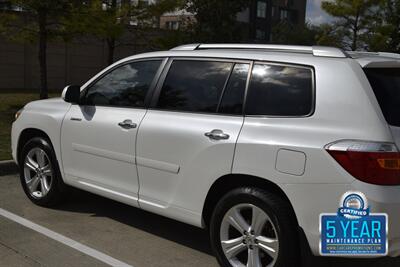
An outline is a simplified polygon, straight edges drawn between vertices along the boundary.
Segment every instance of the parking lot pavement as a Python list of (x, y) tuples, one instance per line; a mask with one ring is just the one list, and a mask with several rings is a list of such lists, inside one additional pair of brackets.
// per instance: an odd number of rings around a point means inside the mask
[[(97, 196), (77, 190), (72, 191), (68, 200), (55, 209), (49, 209), (36, 206), (29, 201), (23, 193), (17, 175), (11, 176), (0, 176), (0, 208), (24, 218), (38, 225), (42, 226), (120, 261), (136, 267), (169, 266), (208, 266), (212, 267), (218, 265), (210, 250), (207, 232), (200, 229)], [(74, 249), (0, 215), (0, 266), (105, 266), (105, 263), (78, 250)], [(347, 267), (385, 267), (400, 266), (400, 260), (396, 259), (370, 260), (356, 262), (352, 260), (311, 258), (307, 266), (331, 267), (336, 266)]]
[[(159, 266), (218, 266), (210, 251), (207, 234), (203, 230), (159, 216), (122, 204), (81, 191), (73, 191), (68, 200), (55, 209), (49, 209), (36, 206), (27, 199), (22, 190), (17, 176), (1, 176), (0, 181), (0, 208), (6, 210), (99, 251), (114, 258), (136, 267)], [(0, 245), (0, 255), (7, 253), (17, 261), (28, 259), (28, 263), (37, 262), (46, 266), (55, 266), (50, 259), (46, 261), (49, 255), (59, 263), (72, 266), (79, 262), (79, 266), (93, 266), (91, 259), (84, 261), (88, 257), (81, 253), (47, 238), (41, 238), (40, 242), (27, 242), (41, 235), (34, 231), (23, 227), (0, 216)], [(3, 246), (12, 249), (8, 252)], [(3, 262), (0, 258), (0, 267)], [(14, 266), (20, 265), (16, 262)]]
[(14, 223), (4, 218), (0, 218), (0, 224), (1, 228), (0, 237), (0, 266), (7, 266), (69, 266), (69, 264), (77, 266), (81, 264), (85, 266), (108, 266), (71, 248), (64, 246), (58, 242), (48, 238), (36, 232)]

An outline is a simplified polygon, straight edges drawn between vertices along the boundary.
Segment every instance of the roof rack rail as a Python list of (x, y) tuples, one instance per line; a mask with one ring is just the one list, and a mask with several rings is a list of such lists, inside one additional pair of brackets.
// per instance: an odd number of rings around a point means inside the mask
[(196, 48), (202, 44), (196, 43), (194, 44), (187, 44), (176, 47), (171, 49), (171, 50), (176, 51), (192, 51), (198, 49)]
[(355, 58), (370, 56), (386, 57), (391, 58), (400, 58), (400, 54), (387, 52), (373, 52), (355, 51), (346, 51), (346, 52), (350, 57)]
[(325, 57), (331, 57), (344, 58), (348, 57), (346, 53), (342, 50), (338, 48), (321, 46), (306, 46), (284, 45), (255, 44), (187, 44), (189, 45), (184, 45), (173, 48), (172, 50), (177, 51), (192, 51), (196, 50), (217, 49), (256, 49), (274, 51), (285, 52), (289, 52), (313, 54), (314, 56)]

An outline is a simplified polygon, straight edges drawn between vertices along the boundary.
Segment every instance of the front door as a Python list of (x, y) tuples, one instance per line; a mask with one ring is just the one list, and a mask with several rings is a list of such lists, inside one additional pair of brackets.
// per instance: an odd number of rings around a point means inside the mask
[(62, 158), (66, 181), (94, 192), (131, 204), (137, 205), (138, 182), (137, 171), (135, 163), (136, 138), (137, 130), (146, 112), (145, 105), (145, 100), (150, 88), (154, 85), (154, 79), (162, 60), (150, 60), (133, 62), (114, 68), (82, 91), (82, 105), (73, 105), (65, 117), (62, 127)]

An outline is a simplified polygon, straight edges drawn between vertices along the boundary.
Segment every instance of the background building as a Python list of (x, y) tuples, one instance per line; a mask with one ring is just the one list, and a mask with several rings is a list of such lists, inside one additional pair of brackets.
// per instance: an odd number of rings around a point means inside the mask
[(247, 26), (247, 36), (249, 41), (262, 42), (268, 42), (273, 41), (272, 30), (273, 27), (281, 22), (285, 21), (293, 25), (304, 25), (306, 13), (306, 0), (252, 0), (250, 7), (237, 15), (237, 20)]
[[(79, 38), (67, 43), (60, 41), (49, 43), (47, 51), (48, 75), (49, 89), (59, 89), (68, 84), (81, 84), (107, 65), (107, 48), (104, 41), (94, 38)], [(255, 42), (264, 43), (273, 42), (272, 27), (285, 20), (294, 25), (304, 24), (305, 20), (306, 0), (250, 0), (251, 6), (237, 15), (237, 21), (243, 25), (244, 38), (241, 42)], [(0, 89), (13, 89), (19, 88), (32, 89), (40, 86), (38, 51), (37, 43), (15, 43), (0, 37)], [(183, 10), (178, 11), (165, 13), (160, 18), (156, 18), (154, 28), (144, 33), (136, 32), (134, 20), (128, 25), (131, 29), (123, 38), (126, 44), (118, 47), (115, 51), (114, 60), (135, 54), (156, 49), (148, 44), (168, 34), (170, 30), (182, 30), (187, 22), (195, 22), (195, 15)], [(0, 0), (0, 8), (15, 11), (23, 11), (13, 7), (8, 0)], [(158, 0), (117, 0), (117, 4), (127, 1), (131, 3), (152, 4)]]
[(176, 30), (183, 29), (187, 24), (195, 22), (195, 18), (194, 14), (189, 12), (185, 10), (179, 10), (172, 12), (168, 12), (164, 14), (160, 17), (160, 28), (163, 29)]
[[(243, 28), (245, 39), (243, 41), (264, 43), (273, 41), (272, 30), (273, 27), (281, 22), (286, 22), (295, 26), (298, 25), (304, 25), (306, 13), (306, 0), (250, 0), (250, 7), (237, 14), (237, 21), (243, 24)], [(177, 11), (167, 13), (160, 17), (160, 28), (164, 29), (177, 30), (181, 29), (188, 21), (195, 22), (195, 15), (184, 10), (179, 10)]]

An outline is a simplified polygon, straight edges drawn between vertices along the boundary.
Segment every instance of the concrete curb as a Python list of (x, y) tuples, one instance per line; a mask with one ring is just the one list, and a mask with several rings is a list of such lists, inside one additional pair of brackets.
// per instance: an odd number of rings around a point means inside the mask
[(0, 161), (0, 176), (8, 175), (13, 174), (19, 173), (18, 172), (18, 167), (14, 161), (12, 160), (8, 160), (4, 161)]

